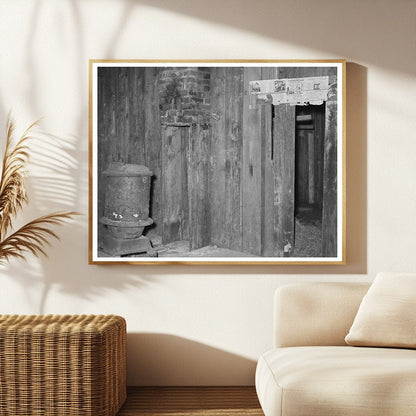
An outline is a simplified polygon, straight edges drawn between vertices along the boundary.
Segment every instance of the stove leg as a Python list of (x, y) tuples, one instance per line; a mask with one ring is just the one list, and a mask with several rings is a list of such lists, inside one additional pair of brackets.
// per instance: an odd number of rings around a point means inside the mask
[(110, 255), (115, 257), (132, 255), (133, 256), (140, 256), (157, 257), (157, 253), (152, 246), (148, 237), (142, 236), (137, 238), (129, 239), (119, 239), (114, 237), (106, 230), (103, 237), (102, 248), (106, 253)]

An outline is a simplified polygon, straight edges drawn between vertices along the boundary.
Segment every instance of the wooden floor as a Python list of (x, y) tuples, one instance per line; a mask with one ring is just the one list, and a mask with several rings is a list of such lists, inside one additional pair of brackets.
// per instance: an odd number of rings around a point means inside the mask
[(153, 248), (158, 252), (158, 257), (219, 257), (217, 258), (226, 257), (256, 257), (254, 255), (222, 248), (214, 245), (210, 245), (194, 250), (190, 250), (190, 243), (186, 240), (175, 241), (165, 245), (161, 244), (161, 239), (152, 239)]
[(128, 387), (127, 400), (117, 416), (136, 416), (140, 415), (155, 416), (236, 416), (264, 416), (260, 407), (255, 391), (254, 387)]

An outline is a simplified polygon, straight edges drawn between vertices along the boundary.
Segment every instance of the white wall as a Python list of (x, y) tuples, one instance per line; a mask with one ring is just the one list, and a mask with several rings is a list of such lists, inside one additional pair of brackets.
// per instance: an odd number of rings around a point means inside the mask
[[(304, 281), (370, 281), (378, 271), (416, 271), (416, 119), (415, 114), (416, 72), (416, 2), (412, 0), (354, 0), (230, 1), (214, 0), (1, 0), (0, 5), (0, 124), (3, 132), (8, 111), (12, 109), (20, 130), (39, 117), (44, 131), (32, 145), (33, 154), (30, 169), (30, 204), (20, 221), (58, 209), (74, 209), (86, 215), (58, 231), (63, 238), (49, 249), (49, 259), (28, 258), (27, 263), (15, 261), (0, 270), (0, 313), (115, 313), (124, 316), (128, 323), (128, 384), (252, 384), (255, 362), (259, 354), (271, 346), (271, 325), (272, 295), (275, 288), (285, 283)], [(88, 62), (89, 58), (232, 58), (236, 59), (347, 58), (347, 69), (347, 170), (347, 246), (348, 264), (344, 266), (275, 266), (261, 267), (239, 266), (91, 266), (87, 265), (88, 157)]]

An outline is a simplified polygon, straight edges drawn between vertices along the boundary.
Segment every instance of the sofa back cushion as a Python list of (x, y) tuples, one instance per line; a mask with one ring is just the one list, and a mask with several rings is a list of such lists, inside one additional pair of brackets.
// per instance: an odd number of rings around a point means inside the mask
[(379, 273), (363, 299), (351, 328), (345, 340), (349, 345), (358, 346), (389, 347), (416, 348), (416, 274), (406, 273)]
[(274, 306), (274, 347), (309, 346), (324, 346), (328, 345), (337, 346), (346, 345), (345, 337), (353, 321), (363, 297), (369, 288), (369, 284), (365, 283), (306, 283), (283, 286), (276, 290)]

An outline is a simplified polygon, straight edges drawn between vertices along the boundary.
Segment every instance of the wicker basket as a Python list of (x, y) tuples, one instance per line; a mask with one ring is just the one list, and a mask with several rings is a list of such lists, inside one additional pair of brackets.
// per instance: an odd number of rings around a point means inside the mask
[(50, 315), (40, 316), (0, 315), (0, 415), (17, 416), (59, 416), (63, 415), (74, 416), (114, 416), (119, 410), (126, 398), (126, 323), (122, 317), (111, 315)]

